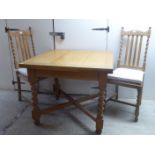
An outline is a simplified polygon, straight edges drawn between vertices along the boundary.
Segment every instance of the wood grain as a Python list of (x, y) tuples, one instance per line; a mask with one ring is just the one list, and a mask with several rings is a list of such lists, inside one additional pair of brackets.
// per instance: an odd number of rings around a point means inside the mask
[(22, 63), (20, 63), (20, 67), (24, 67), (34, 69), (32, 68), (38, 69), (42, 69), (46, 68), (46, 70), (49, 69), (63, 70), (67, 69), (72, 70), (86, 70), (84, 69), (97, 70), (112, 71), (113, 67), (113, 57), (112, 52), (108, 52), (100, 51), (102, 52), (89, 51), (63, 50), (57, 51), (59, 50), (55, 51), (48, 51), (35, 57), (28, 60)]

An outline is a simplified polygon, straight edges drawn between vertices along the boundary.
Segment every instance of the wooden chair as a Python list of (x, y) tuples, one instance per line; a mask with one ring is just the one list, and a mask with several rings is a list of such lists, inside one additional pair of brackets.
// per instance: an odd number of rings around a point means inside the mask
[[(124, 30), (123, 26), (121, 30), (121, 35), (120, 50), (116, 69), (112, 72), (114, 73), (108, 75), (108, 83), (116, 85), (115, 86), (115, 93), (111, 97), (106, 100), (106, 102), (110, 101), (115, 101), (124, 104), (128, 105), (133, 106), (136, 108), (135, 113), (135, 121), (138, 122), (139, 108), (141, 104), (142, 96), (143, 85), (144, 81), (144, 77), (146, 65), (147, 54), (151, 32), (151, 28), (149, 28), (149, 30), (144, 32), (140, 31), (124, 31)], [(136, 103), (129, 103), (125, 101), (119, 99), (118, 92), (119, 94), (119, 86), (127, 87), (136, 89), (137, 91), (137, 96)]]
[(21, 89), (21, 78), (25, 80), (27, 80), (27, 69), (25, 68), (19, 68), (19, 63), (28, 59), (36, 55), (35, 50), (33, 39), (31, 28), (30, 26), (29, 29), (27, 31), (23, 30), (19, 30), (9, 29), (8, 30), (9, 45), (11, 49), (14, 63), (17, 80), (18, 92), (18, 98), (20, 102), (22, 100)]

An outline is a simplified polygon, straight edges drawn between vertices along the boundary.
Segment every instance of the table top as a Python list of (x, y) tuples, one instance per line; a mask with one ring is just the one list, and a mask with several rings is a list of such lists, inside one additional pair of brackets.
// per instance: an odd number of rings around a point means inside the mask
[(19, 64), (19, 67), (31, 69), (46, 69), (53, 70), (51, 69), (64, 70), (86, 70), (84, 69), (91, 70), (102, 70), (111, 72), (113, 69), (113, 56), (112, 52), (108, 51), (99, 51), (73, 50), (54, 50), (56, 51), (51, 50), (43, 53), (25, 61)]

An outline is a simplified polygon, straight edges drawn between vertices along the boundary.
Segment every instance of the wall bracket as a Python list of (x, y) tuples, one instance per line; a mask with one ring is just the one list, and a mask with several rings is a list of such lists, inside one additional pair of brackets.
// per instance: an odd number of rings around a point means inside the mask
[(105, 28), (94, 28), (91, 30), (100, 31), (105, 31), (109, 32), (110, 31), (110, 27), (108, 26)]
[(55, 37), (58, 36), (63, 40), (65, 39), (65, 33), (63, 32), (49, 32), (50, 35)]

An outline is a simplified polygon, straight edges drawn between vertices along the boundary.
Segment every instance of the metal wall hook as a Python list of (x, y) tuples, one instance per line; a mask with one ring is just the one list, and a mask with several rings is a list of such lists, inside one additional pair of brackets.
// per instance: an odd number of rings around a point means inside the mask
[(15, 28), (13, 28), (5, 27), (5, 32), (12, 31), (19, 31), (19, 29)]
[(108, 26), (105, 28), (92, 28), (92, 30), (99, 31), (105, 31), (109, 32), (110, 31), (110, 27)]
[(54, 37), (59, 36), (60, 36), (60, 37), (63, 41), (65, 38), (65, 33), (63, 32), (49, 32), (50, 35)]

